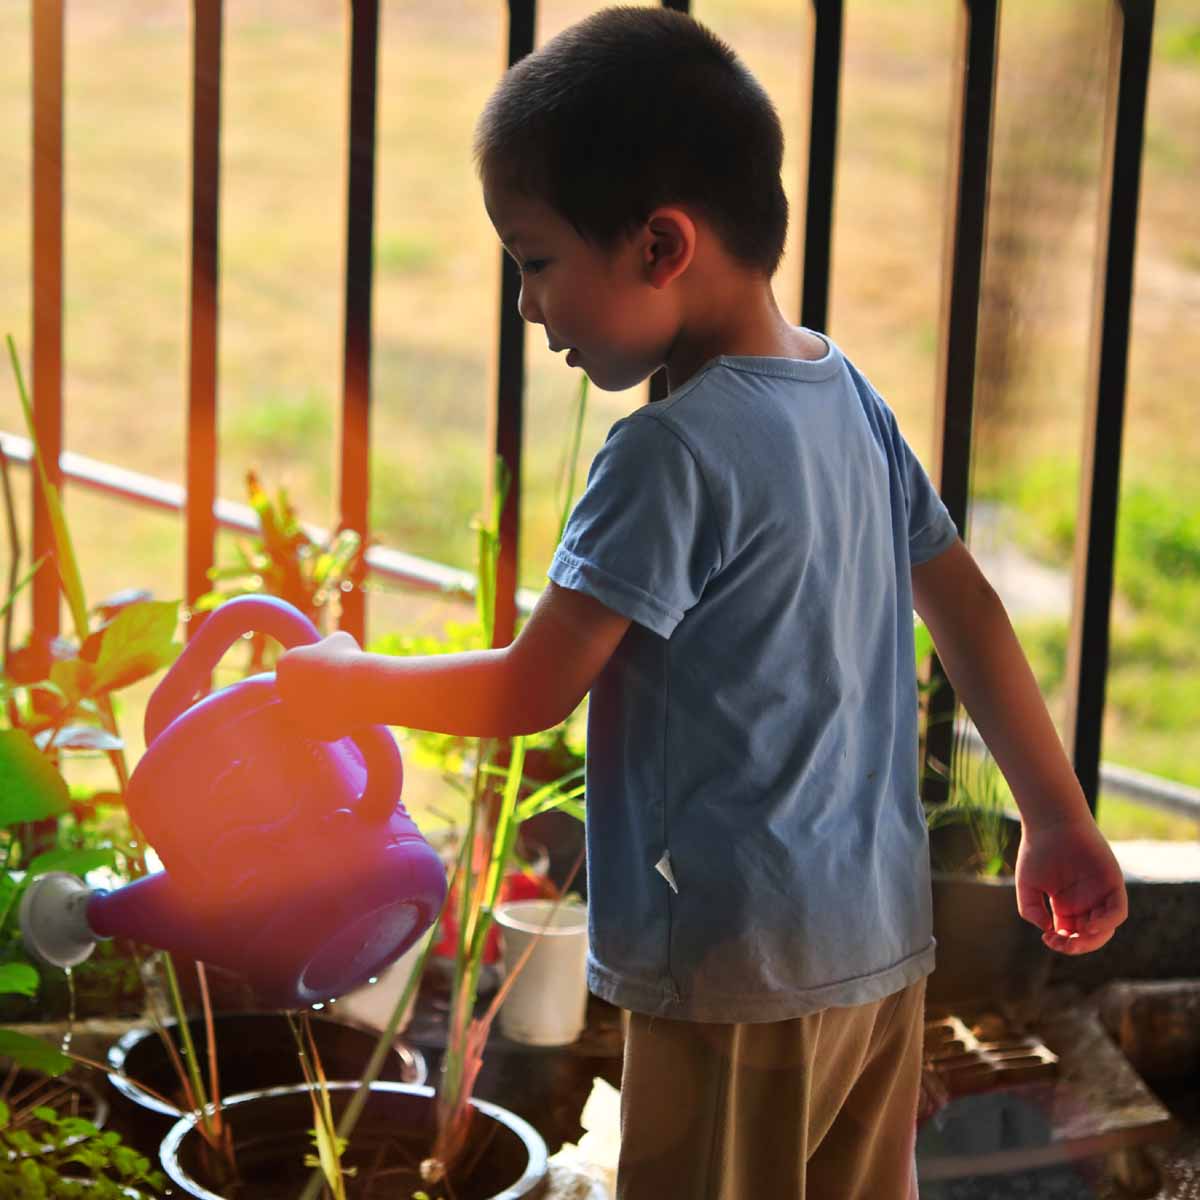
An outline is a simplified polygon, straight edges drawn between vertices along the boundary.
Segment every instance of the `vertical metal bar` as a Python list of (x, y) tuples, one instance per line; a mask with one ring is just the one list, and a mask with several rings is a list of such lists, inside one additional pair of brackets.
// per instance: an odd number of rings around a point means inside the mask
[[(500, 646), (510, 643), (515, 633), (517, 612), (516, 597), (519, 581), (519, 545), (525, 349), (525, 327), (518, 310), (521, 283), (519, 269), (507, 254), (502, 253), (497, 390), (492, 432), (493, 451), (505, 464), (509, 479), (508, 495), (500, 518), (500, 553), (498, 561), (493, 645)], [(510, 67), (534, 49), (536, 0), (508, 0), (509, 20), (507, 63)]]
[[(994, 103), (999, 0), (961, 0), (957, 56), (959, 75), (950, 169), (951, 197), (947, 221), (941, 310), (934, 474), (942, 497), (961, 535), (965, 537), (979, 314)], [(927, 802), (936, 803), (947, 798), (946, 781), (930, 770), (931, 761), (951, 766), (956, 698), (936, 656), (931, 668), (935, 685), (931, 698), (921, 790)]]
[[(35, 432), (50, 483), (61, 491), (62, 477), (60, 462), (63, 440), (62, 372), (64, 7), (63, 0), (40, 0), (32, 5), (33, 96), (32, 195), (33, 287), (33, 345), (32, 398)], [(57, 571), (51, 563), (34, 578), (32, 593), (34, 631), (38, 637), (53, 638), (60, 630), (59, 580)], [(41, 493), (37, 471), (33, 471), (33, 562), (53, 552), (54, 543), (48, 510)]]
[(801, 294), (801, 325), (823, 331), (827, 329), (830, 281), (840, 80), (843, 33), (843, 0), (812, 0), (814, 23), (811, 57), (810, 117), (805, 188), (805, 224)]
[[(214, 513), (217, 476), (217, 379), (219, 196), (222, 46), (222, 0), (195, 0), (193, 16), (192, 139), (192, 204), (188, 421), (187, 434), (186, 579), (184, 588), (189, 605), (212, 587), (207, 574), (214, 561), (216, 527)], [(196, 631), (200, 621), (189, 622), (189, 634)]]
[[(340, 454), (340, 524), (359, 532), (365, 541), (369, 534), (369, 426), (371, 391), (372, 288), (379, 14), (378, 0), (352, 0), (350, 12), (347, 222), (342, 420)], [(340, 626), (362, 641), (365, 637), (365, 596), (360, 586), (343, 594)]]
[[(653, 402), (663, 399), (668, 394), (667, 375), (665, 368), (655, 372), (648, 381), (648, 399)], [(661, 0), (661, 6), (666, 9), (688, 14), (690, 10), (690, 0)]]
[(1154, 0), (1114, 0), (1110, 6), (1109, 87), (1105, 133), (1096, 284), (1094, 298), (1088, 408), (1084, 430), (1079, 511), (1075, 541), (1074, 598), (1068, 660), (1069, 704), (1066, 731), (1076, 773), (1093, 812), (1098, 798), (1103, 711), (1105, 705), (1123, 429), (1145, 117), (1154, 19)]

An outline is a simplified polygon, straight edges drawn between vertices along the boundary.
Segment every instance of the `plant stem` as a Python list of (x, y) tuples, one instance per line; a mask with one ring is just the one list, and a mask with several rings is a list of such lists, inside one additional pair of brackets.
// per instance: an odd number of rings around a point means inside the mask
[(197, 1110), (201, 1113), (201, 1124), (204, 1135), (215, 1148), (219, 1132), (219, 1122), (210, 1128), (207, 1110), (208, 1100), (201, 1075), (188, 1020), (170, 952), (164, 952), (162, 958), (186, 1060), (185, 1067), (192, 1089)]
[[(362, 1077), (338, 1125), (337, 1134), (348, 1142), (370, 1094), (371, 1085), (377, 1079), (392, 1048), (402, 1019), (416, 988), (419, 984), (433, 944), (441, 913), (425, 936), (425, 945), (385, 1028), (381, 1031)], [(315, 1168), (298, 1200), (315, 1200), (323, 1182), (323, 1172)]]

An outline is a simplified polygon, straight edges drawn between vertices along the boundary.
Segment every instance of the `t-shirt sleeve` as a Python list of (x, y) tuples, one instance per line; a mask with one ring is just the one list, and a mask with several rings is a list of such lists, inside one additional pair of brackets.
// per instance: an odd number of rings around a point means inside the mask
[(958, 536), (955, 524), (927, 474), (909, 445), (896, 429), (896, 438), (900, 468), (903, 474), (908, 513), (908, 537), (910, 564), (916, 565), (930, 560), (950, 547)]
[(957, 537), (957, 529), (935, 487), (899, 429), (894, 413), (867, 380), (853, 365), (845, 362), (875, 436), (889, 461), (889, 468), (903, 495), (910, 563), (914, 565), (928, 561), (949, 548)]
[(696, 604), (709, 578), (721, 565), (720, 537), (713, 503), (700, 468), (684, 440), (661, 420), (640, 412), (617, 423), (593, 461), (585, 491), (572, 512), (548, 573), (555, 584), (591, 595), (600, 602), (663, 637), (669, 637), (686, 612)]

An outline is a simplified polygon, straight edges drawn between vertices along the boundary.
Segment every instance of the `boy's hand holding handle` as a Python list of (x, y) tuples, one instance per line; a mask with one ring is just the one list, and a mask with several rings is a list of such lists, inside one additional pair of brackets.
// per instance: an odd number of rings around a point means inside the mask
[(333, 740), (345, 736), (364, 722), (355, 720), (346, 690), (350, 675), (349, 666), (361, 653), (358, 643), (349, 633), (338, 631), (315, 643), (295, 648), (281, 656), (276, 666), (276, 686), (284, 702), (289, 719), (310, 737), (319, 740)]
[(913, 568), (914, 605), (931, 632), (942, 665), (1011, 788), (1022, 818), (1022, 838), (1016, 866), (1016, 889), (1019, 914), (1043, 931), (1043, 942), (1052, 949), (1075, 956), (1104, 946), (1127, 915), (1127, 898), (1122, 869), (1097, 826), (1046, 709), (1042, 697), (1000, 600), (960, 540), (945, 552)]

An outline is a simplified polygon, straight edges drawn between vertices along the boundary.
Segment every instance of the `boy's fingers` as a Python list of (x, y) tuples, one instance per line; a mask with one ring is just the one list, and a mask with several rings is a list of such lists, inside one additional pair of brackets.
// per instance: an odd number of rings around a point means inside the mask
[(1018, 886), (1017, 891), (1017, 902), (1019, 915), (1025, 920), (1045, 931), (1051, 929), (1051, 919), (1046, 907), (1046, 901), (1044, 893), (1035, 888)]
[(1086, 954), (1098, 949), (1107, 943), (1112, 937), (1114, 930), (1110, 928), (1101, 932), (1063, 935), (1051, 931), (1043, 934), (1043, 943), (1049, 948), (1057, 952), (1071, 956)]

